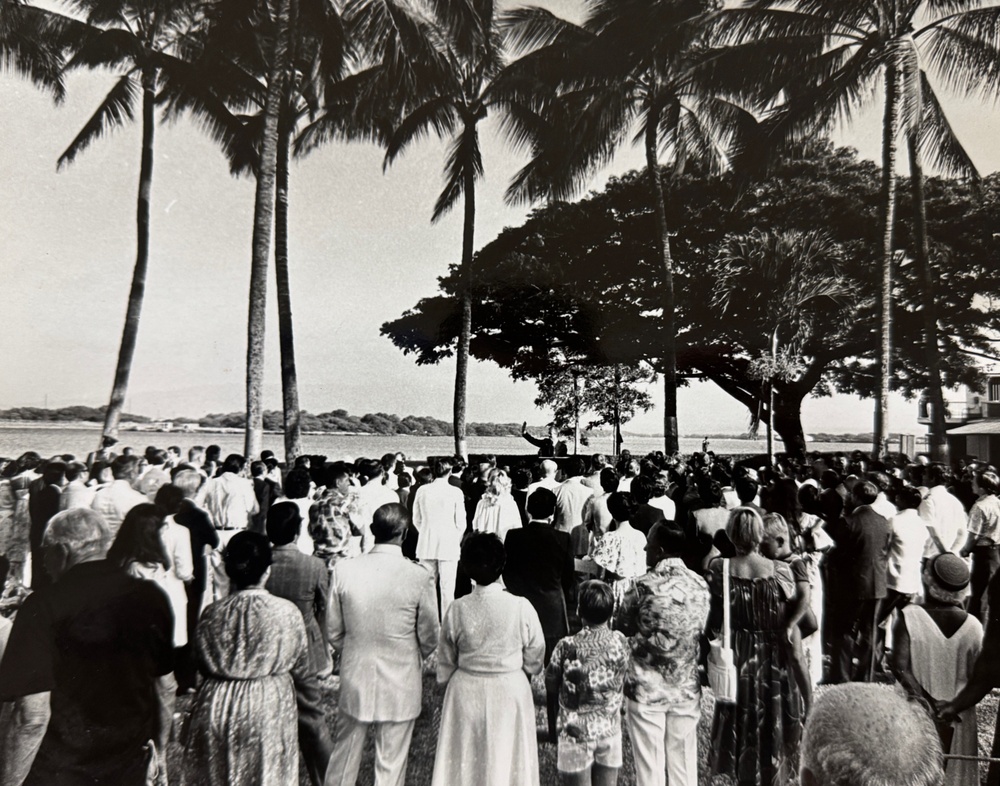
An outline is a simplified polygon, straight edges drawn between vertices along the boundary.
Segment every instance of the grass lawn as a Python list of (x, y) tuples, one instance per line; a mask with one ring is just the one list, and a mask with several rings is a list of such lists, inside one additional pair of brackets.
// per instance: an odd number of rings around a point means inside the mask
[[(424, 674), (423, 712), (417, 721), (411, 746), (406, 782), (408, 786), (428, 786), (431, 781), (444, 688), (438, 686), (432, 674)], [(702, 698), (702, 715), (699, 727), (699, 783), (711, 786), (731, 783), (725, 777), (709, 778), (706, 763), (714, 701), (707, 689)], [(979, 706), (979, 719), (980, 755), (988, 755), (991, 748), (998, 703), (998, 692), (993, 692)], [(540, 781), (545, 786), (558, 784), (555, 745), (539, 743)], [(323, 703), (331, 730), (337, 710), (338, 683), (334, 680), (323, 684)], [(624, 761), (619, 780), (621, 786), (635, 783), (632, 754), (628, 736), (623, 730), (623, 751)], [(365, 751), (358, 786), (371, 786), (373, 782), (373, 740), (370, 735)], [(544, 690), (540, 678), (533, 680), (536, 708), (536, 725), (540, 731), (545, 727)], [(179, 744), (172, 741), (167, 762), (172, 774), (184, 756)], [(191, 697), (179, 698), (175, 714), (175, 733), (178, 723), (185, 718), (192, 704)], [(300, 786), (311, 786), (305, 770), (300, 769)], [(787, 786), (796, 786), (798, 778), (793, 778)], [(986, 769), (983, 765), (981, 777), (985, 778)], [(171, 783), (177, 783), (176, 777), (171, 777)]]

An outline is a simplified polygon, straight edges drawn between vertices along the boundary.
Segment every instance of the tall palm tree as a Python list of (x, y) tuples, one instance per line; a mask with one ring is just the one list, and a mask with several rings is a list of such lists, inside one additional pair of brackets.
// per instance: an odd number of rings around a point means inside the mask
[(331, 37), (328, 18), (338, 19), (331, 5), (313, 0), (263, 0), (254, 4), (237, 0), (220, 0), (198, 44), (197, 66), (164, 90), (164, 100), (173, 115), (189, 111), (224, 149), (233, 175), (256, 174), (253, 246), (248, 327), (246, 454), (252, 456), (260, 451), (263, 426), (262, 398), (267, 267), (273, 227), (278, 305), (286, 461), (291, 462), (302, 452), (300, 418), (289, 283), (287, 227), (291, 138), (304, 110), (299, 107), (304, 95), (315, 112), (316, 92), (302, 88), (302, 73), (313, 76), (313, 86), (328, 75), (308, 63), (304, 68), (300, 58), (333, 49), (338, 70), (343, 54), (338, 22)]
[[(801, 138), (838, 119), (849, 118), (883, 84), (882, 164), (883, 178), (879, 390), (875, 413), (874, 456), (884, 455), (888, 439), (888, 397), (891, 375), (892, 266), (896, 252), (895, 236), (897, 140), (902, 129), (918, 149), (935, 149), (938, 167), (949, 173), (973, 177), (978, 175), (944, 115), (934, 89), (935, 82), (963, 95), (976, 95), (997, 90), (1000, 67), (1000, 5), (985, 5), (979, 0), (864, 0), (850, 4), (829, 0), (769, 1), (722, 11), (717, 15), (716, 41), (729, 47), (716, 55), (716, 80), (736, 94), (761, 98), (761, 105), (780, 101), (763, 125), (762, 139), (772, 146)], [(928, 355), (937, 353), (936, 328), (927, 330)], [(943, 441), (943, 421), (937, 422), (932, 442)], [(932, 308), (924, 316), (932, 319)]]
[[(773, 442), (776, 387), (797, 384), (805, 375), (803, 357), (810, 352), (810, 340), (815, 330), (824, 330), (823, 319), (831, 313), (823, 307), (838, 307), (855, 295), (854, 288), (840, 270), (841, 248), (827, 236), (819, 231), (754, 231), (746, 235), (726, 236), (713, 265), (713, 304), (726, 319), (726, 330), (741, 330), (741, 346), (758, 347), (761, 353), (754, 360), (762, 384), (761, 405), (766, 401), (767, 423), (767, 448), (769, 461), (773, 461)], [(800, 454), (804, 445), (785, 445), (788, 452)]]
[(141, 104), (142, 141), (136, 217), (137, 229), (137, 252), (112, 391), (102, 431), (102, 438), (116, 438), (123, 408), (136, 344), (149, 259), (150, 206), (154, 152), (155, 101), (161, 75), (182, 66), (186, 42), (202, 22), (202, 5), (191, 0), (171, 0), (167, 2), (147, 2), (143, 0), (67, 0), (64, 4), (70, 14), (21, 5), (18, 9), (23, 21), (53, 34), (48, 46), (72, 52), (65, 68), (115, 68), (121, 71), (117, 80), (89, 120), (58, 159), (58, 167), (68, 165), (96, 139), (134, 119), (136, 102)]
[[(345, 63), (345, 38), (337, 10), (324, 0), (292, 0), (289, 7), (289, 36), (276, 145), (274, 223), (274, 248), (286, 463), (292, 463), (302, 452), (298, 378), (295, 356), (289, 270), (288, 235), (290, 160), (293, 142), (302, 121), (319, 113), (325, 92), (340, 81)], [(239, 70), (237, 78), (222, 79), (215, 87), (221, 101), (196, 103), (179, 99), (174, 109), (192, 108), (196, 116), (217, 121), (233, 174), (243, 174), (257, 171), (262, 143), (264, 108), (270, 71), (271, 42), (276, 39), (276, 19), (268, 2), (254, 3), (223, 3), (205, 47), (208, 55), (203, 71), (211, 71), (209, 63), (227, 58), (229, 67)], [(248, 114), (236, 118), (229, 113), (249, 110)], [(236, 137), (230, 134), (228, 129), (236, 129)]]
[(662, 268), (660, 291), (663, 324), (660, 369), (664, 378), (664, 421), (665, 449), (669, 454), (678, 450), (676, 347), (674, 265), (660, 157), (664, 151), (678, 173), (692, 157), (718, 169), (726, 165), (726, 151), (733, 138), (752, 126), (755, 118), (737, 104), (704, 91), (698, 79), (699, 50), (706, 20), (715, 4), (699, 0), (601, 0), (591, 5), (591, 14), (579, 27), (537, 8), (516, 10), (506, 16), (515, 50), (532, 50), (522, 60), (521, 71), (533, 71), (543, 91), (537, 110), (549, 119), (553, 130), (535, 141), (535, 157), (518, 175), (507, 194), (511, 201), (532, 200), (545, 196), (564, 198), (576, 193), (598, 166), (606, 164), (632, 131), (643, 146), (653, 199), (655, 247)]
[[(476, 183), (484, 174), (479, 138), (479, 124), (495, 108), (504, 112), (501, 128), (517, 147), (526, 139), (524, 124), (530, 121), (528, 112), (520, 113), (507, 87), (505, 50), (497, 9), (491, 0), (460, 1), (432, 0), (423, 15), (394, 0), (361, 0), (346, 5), (344, 17), (358, 44), (380, 69), (379, 90), (365, 93), (356, 102), (376, 124), (386, 116), (370, 108), (373, 101), (382, 102), (399, 114), (386, 135), (384, 167), (390, 166), (413, 142), (432, 132), (451, 141), (445, 165), (446, 183), (434, 206), (432, 221), (436, 222), (462, 200), (464, 209), (460, 291), (461, 327), (458, 342), (453, 411), (455, 450), (461, 456), (468, 456), (466, 436), (467, 383), (472, 314), (471, 282), (476, 212)], [(371, 132), (376, 139), (382, 132)]]

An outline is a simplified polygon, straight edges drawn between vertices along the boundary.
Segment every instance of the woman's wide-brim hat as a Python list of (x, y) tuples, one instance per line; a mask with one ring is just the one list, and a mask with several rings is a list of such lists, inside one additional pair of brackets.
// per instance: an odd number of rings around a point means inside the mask
[(944, 553), (936, 556), (929, 565), (930, 578), (943, 589), (950, 592), (958, 592), (964, 590), (970, 582), (970, 571), (965, 561), (957, 555), (952, 553)]

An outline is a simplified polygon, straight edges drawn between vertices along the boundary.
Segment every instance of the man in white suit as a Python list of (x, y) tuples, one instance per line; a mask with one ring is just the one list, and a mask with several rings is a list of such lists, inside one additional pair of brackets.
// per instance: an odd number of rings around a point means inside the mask
[(405, 506), (390, 502), (374, 511), (371, 529), (375, 544), (370, 552), (354, 559), (339, 561), (333, 570), (326, 625), (333, 648), (341, 654), (341, 683), (338, 712), (334, 733), (334, 749), (326, 771), (325, 786), (354, 786), (357, 780), (365, 739), (370, 725), (375, 724), (375, 786), (403, 786), (414, 723), (421, 710), (422, 662), (437, 646), (439, 627), (434, 582), (430, 571), (402, 557), (401, 542), (410, 518)]
[(435, 578), (440, 590), (440, 618), (443, 619), (445, 612), (455, 597), (456, 578), (462, 538), (466, 528), (465, 494), (448, 481), (453, 464), (451, 459), (443, 458), (435, 461), (433, 467), (434, 481), (418, 488), (415, 493), (413, 508), (413, 524), (419, 535), (416, 548), (416, 556), (420, 563), (428, 567)]

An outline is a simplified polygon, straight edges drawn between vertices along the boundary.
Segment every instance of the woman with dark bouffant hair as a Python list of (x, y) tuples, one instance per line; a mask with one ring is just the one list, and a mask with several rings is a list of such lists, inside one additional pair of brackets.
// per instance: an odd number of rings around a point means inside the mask
[(444, 616), (438, 650), (437, 681), (447, 686), (443, 705), (432, 782), (432, 786), (538, 786), (539, 776), (534, 707), (529, 677), (541, 671), (546, 643), (537, 613), (526, 599), (506, 593), (498, 583), (506, 557), (503, 543), (492, 533), (472, 533), (461, 548), (460, 566), (475, 584), (471, 594), (454, 600)]
[[(186, 608), (187, 600), (184, 585), (170, 570), (171, 561), (163, 537), (167, 526), (165, 509), (150, 503), (144, 503), (135, 506), (127, 513), (107, 554), (107, 559), (134, 577), (154, 582), (164, 591), (174, 616), (173, 645), (175, 652), (187, 644)], [(158, 678), (158, 691), (161, 697), (156, 745), (160, 756), (164, 757), (172, 723), (177, 682), (172, 672)], [(165, 758), (161, 760), (165, 767)]]
[(266, 536), (248, 531), (235, 534), (226, 546), (223, 561), (232, 584), (230, 596), (205, 608), (196, 633), (197, 658), (205, 679), (196, 696), (185, 746), (184, 783), (201, 786), (282, 786), (298, 782), (299, 756), (297, 690), (311, 698), (301, 711), (323, 713), (316, 700), (318, 691), (309, 663), (306, 632), (301, 613), (292, 602), (273, 596), (265, 588), (272, 559), (271, 547)]

